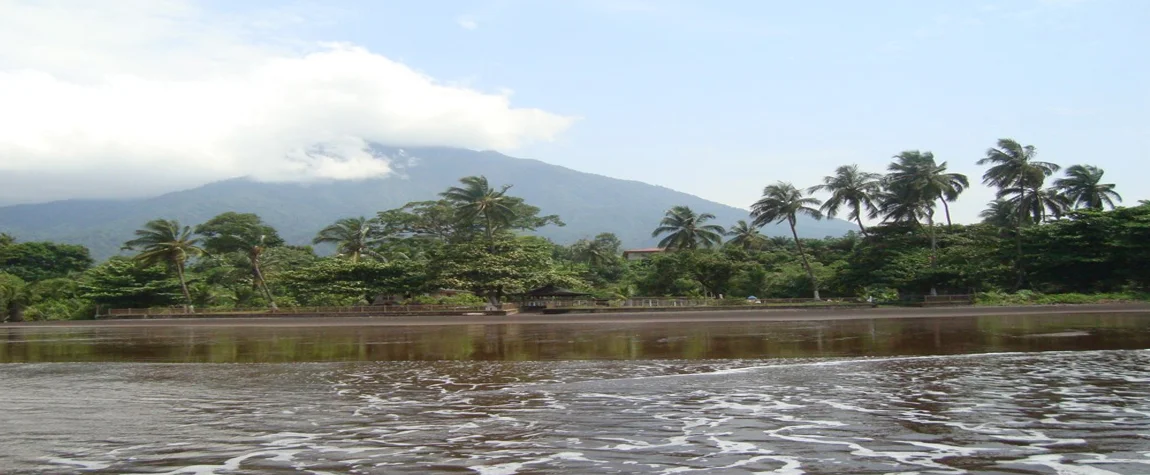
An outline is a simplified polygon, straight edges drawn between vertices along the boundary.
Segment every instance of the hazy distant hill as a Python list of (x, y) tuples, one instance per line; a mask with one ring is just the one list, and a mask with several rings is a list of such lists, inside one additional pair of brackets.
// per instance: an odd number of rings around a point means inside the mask
[[(568, 226), (543, 228), (538, 234), (564, 244), (602, 232), (615, 232), (628, 247), (653, 245), (650, 234), (668, 207), (685, 204), (699, 212), (715, 213), (718, 225), (729, 226), (739, 219), (748, 219), (746, 211), (659, 186), (575, 171), (535, 160), (513, 158), (498, 153), (446, 148), (407, 148), (402, 151), (408, 158), (395, 161), (398, 174), (381, 179), (310, 184), (261, 183), (243, 179), (229, 180), (146, 199), (120, 201), (106, 200), (78, 200), (0, 207), (0, 232), (7, 232), (22, 240), (49, 240), (87, 245), (98, 260), (113, 255), (141, 224), (158, 217), (174, 218), (193, 225), (224, 211), (255, 212), (276, 227), (290, 243), (307, 244), (318, 230), (343, 216), (373, 216), (378, 211), (398, 207), (410, 201), (435, 199), (437, 194), (467, 175), (486, 175), (493, 185), (514, 184), (511, 193), (542, 209), (544, 214), (558, 214)], [(800, 236), (818, 237), (843, 235), (854, 226), (838, 219), (819, 222), (806, 219), (799, 224)], [(785, 226), (765, 228), (766, 235), (790, 235)], [(401, 153), (398, 149), (379, 147), (377, 152), (391, 156)]]

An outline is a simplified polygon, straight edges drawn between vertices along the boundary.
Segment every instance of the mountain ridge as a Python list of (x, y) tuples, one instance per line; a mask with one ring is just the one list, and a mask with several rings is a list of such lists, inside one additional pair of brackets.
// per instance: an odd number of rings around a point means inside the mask
[[(395, 172), (387, 177), (361, 180), (300, 183), (271, 183), (242, 178), (229, 179), (146, 198), (117, 200), (107, 199), (73, 199), (41, 203), (0, 206), (0, 232), (6, 232), (23, 241), (48, 240), (88, 246), (98, 260), (117, 254), (122, 243), (132, 238), (132, 232), (149, 220), (163, 217), (194, 225), (225, 211), (254, 212), (276, 227), (290, 244), (307, 244), (318, 230), (344, 216), (373, 216), (379, 211), (400, 207), (408, 202), (436, 199), (438, 193), (456, 184), (461, 176), (486, 175), (493, 185), (512, 184), (510, 193), (541, 209), (542, 214), (557, 214), (568, 226), (543, 228), (534, 233), (564, 244), (602, 232), (614, 232), (629, 247), (647, 247), (658, 241), (649, 235), (670, 206), (687, 205), (699, 212), (716, 214), (715, 223), (726, 227), (748, 217), (748, 211), (657, 185), (582, 172), (534, 159), (517, 158), (491, 151), (477, 151), (440, 147), (391, 147), (374, 145), (372, 153), (389, 159)], [(842, 235), (854, 228), (850, 223), (839, 220), (816, 221), (804, 218), (798, 228), (800, 236), (817, 238)], [(764, 234), (790, 236), (787, 226), (771, 225), (763, 228)]]

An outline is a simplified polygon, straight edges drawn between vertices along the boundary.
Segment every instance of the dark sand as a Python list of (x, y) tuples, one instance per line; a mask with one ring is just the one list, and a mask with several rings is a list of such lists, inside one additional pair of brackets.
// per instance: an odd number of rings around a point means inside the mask
[(882, 318), (925, 318), (1020, 315), (1144, 313), (1150, 318), (1150, 303), (1026, 306), (979, 306), (918, 308), (783, 309), (778, 310), (755, 308), (725, 310), (658, 312), (630, 312), (554, 315), (524, 314), (501, 316), (410, 316), (336, 317), (292, 316), (241, 318), (124, 319), (118, 320), (30, 322), (0, 324), (0, 328), (37, 327), (171, 327), (194, 326), (250, 327), (369, 326), (453, 325), (496, 324), (558, 324), (724, 322), (848, 320), (858, 320)]

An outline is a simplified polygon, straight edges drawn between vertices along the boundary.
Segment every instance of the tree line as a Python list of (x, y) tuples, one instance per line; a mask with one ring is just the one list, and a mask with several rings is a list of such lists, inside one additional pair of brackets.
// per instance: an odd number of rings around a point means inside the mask
[[(680, 206), (669, 209), (652, 235), (669, 251), (640, 261), (624, 260), (620, 240), (608, 232), (564, 246), (526, 233), (545, 226), (564, 226), (562, 221), (510, 194), (511, 185), (494, 186), (483, 176), (465, 177), (434, 200), (415, 202), (374, 215), (339, 219), (318, 232), (310, 246), (289, 245), (256, 214), (227, 212), (192, 227), (167, 218), (146, 222), (123, 247), (132, 257), (117, 257), (96, 265), (83, 247), (47, 242), (21, 242), (0, 233), (0, 316), (11, 320), (89, 318), (101, 309), (181, 306), (220, 309), (291, 306), (364, 305), (383, 298), (426, 303), (496, 304), (532, 288), (549, 284), (591, 292), (600, 299), (643, 296), (808, 297), (892, 297), (950, 292), (1001, 292), (1011, 290), (1082, 293), (1144, 291), (1150, 280), (1150, 204), (1122, 208), (1113, 184), (1102, 183), (1103, 170), (1087, 165), (1073, 165), (1047, 187), (1046, 181), (1062, 168), (1036, 159), (1036, 149), (1004, 138), (978, 162), (988, 166), (982, 182), (997, 189), (997, 197), (982, 214), (982, 224), (952, 224), (948, 207), (971, 185), (966, 176), (951, 172), (928, 151), (907, 151), (896, 155), (885, 174), (864, 172), (856, 165), (841, 166), (819, 184), (802, 190), (785, 181), (766, 186), (746, 219), (725, 227), (712, 222), (715, 216)], [(801, 216), (819, 219), (844, 215), (860, 229), (840, 238), (800, 239), (797, 230)], [(759, 230), (770, 223), (787, 223), (792, 237), (765, 237)], [(462, 289), (471, 293), (452, 297), (426, 297), (435, 289)], [(334, 247), (335, 255), (320, 257), (312, 246)], [(880, 222), (867, 228), (862, 217)]]

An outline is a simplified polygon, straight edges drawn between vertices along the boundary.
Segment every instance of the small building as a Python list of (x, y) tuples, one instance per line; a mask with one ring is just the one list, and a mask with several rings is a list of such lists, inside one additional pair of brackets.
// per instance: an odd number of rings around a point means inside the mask
[(625, 250), (622, 255), (624, 260), (633, 261), (646, 259), (654, 255), (667, 252), (666, 248), (654, 247), (656, 248), (648, 248)]
[(549, 284), (522, 294), (523, 298), (521, 308), (522, 311), (537, 310), (553, 307), (557, 305), (569, 306), (582, 298), (589, 297), (591, 294), (563, 288)]

